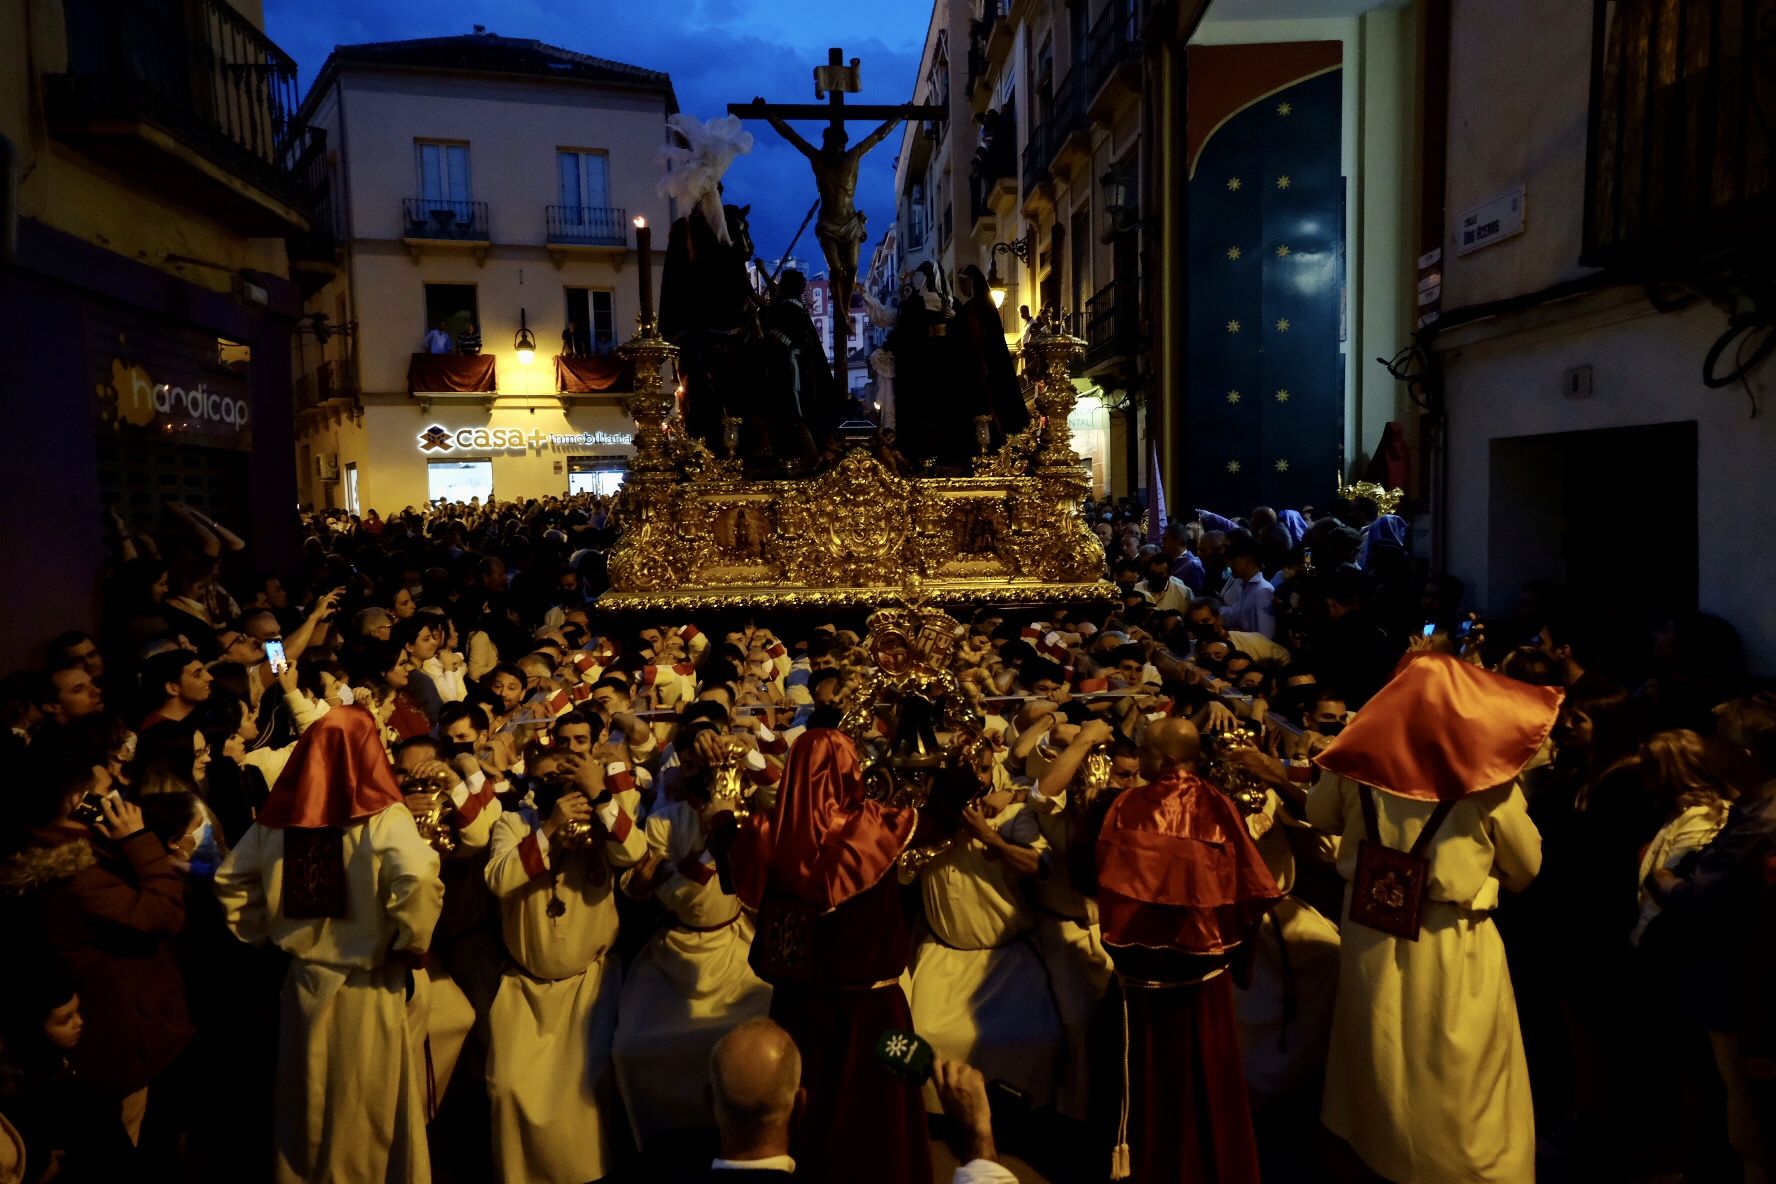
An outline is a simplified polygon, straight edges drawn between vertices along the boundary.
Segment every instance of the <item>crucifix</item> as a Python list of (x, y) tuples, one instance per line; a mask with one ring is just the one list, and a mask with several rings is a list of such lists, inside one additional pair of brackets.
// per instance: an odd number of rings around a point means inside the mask
[[(750, 103), (729, 105), (729, 113), (745, 118), (762, 118), (811, 161), (820, 201), (816, 235), (827, 261), (833, 302), (834, 356), (841, 391), (848, 388), (848, 338), (850, 303), (859, 261), (861, 244), (866, 237), (865, 216), (854, 204), (861, 159), (905, 119), (945, 119), (948, 109), (938, 105), (846, 105), (844, 95), (861, 91), (859, 58), (854, 58), (845, 66), (840, 48), (830, 48), (827, 65), (814, 67), (815, 97), (826, 103), (772, 104), (758, 97)], [(789, 119), (825, 121), (821, 144), (817, 149), (787, 124)], [(848, 147), (847, 119), (881, 119), (882, 123), (854, 147)]]

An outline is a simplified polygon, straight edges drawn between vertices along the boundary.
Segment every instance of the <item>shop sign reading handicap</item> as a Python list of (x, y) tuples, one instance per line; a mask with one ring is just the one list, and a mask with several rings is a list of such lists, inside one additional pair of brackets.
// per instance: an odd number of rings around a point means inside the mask
[(600, 431), (573, 433), (546, 433), (534, 429), (469, 427), (452, 430), (439, 425), (433, 425), (418, 435), (419, 449), (422, 453), (481, 452), (521, 452), (528, 449), (540, 452), (553, 448), (604, 447), (627, 447), (633, 444), (633, 434)]

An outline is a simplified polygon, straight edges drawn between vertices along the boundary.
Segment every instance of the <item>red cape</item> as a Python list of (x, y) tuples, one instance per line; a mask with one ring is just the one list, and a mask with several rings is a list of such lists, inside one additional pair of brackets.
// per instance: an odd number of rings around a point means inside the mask
[(1122, 792), (1109, 808), (1096, 851), (1103, 936), (1107, 943), (1165, 948), (1191, 954), (1217, 954), (1243, 942), (1249, 925), (1283, 895), (1249, 835), (1237, 806), (1228, 796), (1193, 774), (1175, 770), (1155, 782)]
[(1345, 730), (1315, 760), (1321, 768), (1397, 796), (1428, 801), (1452, 800), (1512, 781), (1548, 738), (1565, 692), (1558, 689), (1534, 686), (1492, 673), (1446, 654), (1426, 653), (1408, 656), (1389, 683), (1365, 704)]
[(260, 825), (273, 828), (341, 828), (401, 803), (403, 798), (391, 768), (378, 725), (366, 709), (354, 706), (333, 708), (313, 724), (298, 741), (284, 769), (254, 819)]
[(792, 745), (774, 808), (767, 814), (753, 816), (736, 837), (732, 855), (736, 894), (751, 907), (758, 908), (770, 888), (827, 911), (875, 885), (890, 868), (911, 839), (917, 820), (917, 810), (888, 808), (865, 797), (860, 763), (851, 739), (835, 729), (809, 729)]

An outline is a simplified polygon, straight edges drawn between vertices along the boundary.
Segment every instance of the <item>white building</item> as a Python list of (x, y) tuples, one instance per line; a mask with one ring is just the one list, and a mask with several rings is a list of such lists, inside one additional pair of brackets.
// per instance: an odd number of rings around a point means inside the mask
[[(1644, 620), (1693, 608), (1724, 617), (1742, 633), (1754, 671), (1776, 672), (1776, 608), (1767, 592), (1776, 577), (1776, 425), (1770, 367), (1748, 366), (1760, 333), (1729, 335), (1734, 314), (1757, 314), (1776, 237), (1776, 197), (1770, 188), (1770, 132), (1750, 97), (1768, 86), (1768, 68), (1729, 5), (1695, 3), (1688, 12), (1715, 12), (1715, 35), (1683, 41), (1645, 34), (1646, 5), (1548, 5), (1525, 0), (1454, 5), (1449, 33), (1448, 145), (1441, 273), (1441, 322), (1433, 348), (1448, 418), (1445, 449), (1431, 463), (1448, 494), (1436, 514), (1442, 560), (1493, 613), (1508, 611), (1528, 578), (1564, 584), (1582, 612), (1601, 621), (1612, 601)], [(1656, 86), (1624, 96), (1620, 80), (1650, 77)], [(1705, 384), (1705, 362), (1719, 345), (1712, 370), (1720, 389)]]
[[(338, 47), (324, 64), (301, 109), (306, 120), (327, 131), (329, 174), (323, 182), (343, 249), (341, 266), (312, 277), (307, 308), (336, 332), (324, 343), (308, 335), (297, 358), (301, 497), (306, 502), (388, 512), (439, 497), (529, 498), (616, 485), (625, 466), (633, 427), (621, 403), (629, 384), (610, 351), (631, 334), (641, 305), (635, 218), (645, 218), (654, 234), (654, 288), (672, 212), (655, 189), (665, 118), (678, 108), (667, 74), (479, 31), (464, 36)], [(426, 354), (428, 332), (441, 323), (452, 339), (473, 324), (481, 337), (482, 358)]]

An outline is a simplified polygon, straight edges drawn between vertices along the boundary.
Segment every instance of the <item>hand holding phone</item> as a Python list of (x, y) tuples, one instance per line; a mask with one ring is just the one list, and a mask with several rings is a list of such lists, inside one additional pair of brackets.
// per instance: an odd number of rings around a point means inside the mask
[(279, 638), (267, 639), (264, 644), (265, 652), (270, 671), (274, 677), (281, 676), (289, 667), (283, 640)]

